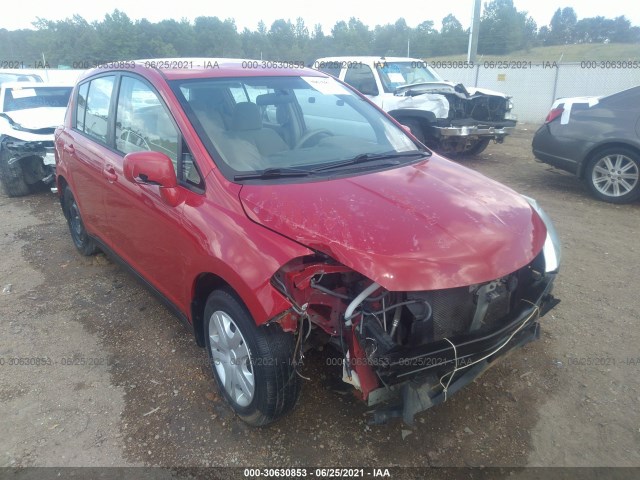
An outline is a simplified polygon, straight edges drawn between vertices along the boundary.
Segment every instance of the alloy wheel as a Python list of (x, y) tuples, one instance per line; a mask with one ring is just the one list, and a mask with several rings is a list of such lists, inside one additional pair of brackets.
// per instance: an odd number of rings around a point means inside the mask
[(629, 157), (623, 154), (610, 154), (601, 158), (596, 162), (592, 171), (592, 182), (595, 189), (603, 195), (611, 197), (619, 197), (627, 194), (633, 190), (638, 183), (640, 176), (638, 165)]
[(219, 379), (228, 395), (240, 406), (245, 407), (249, 405), (253, 399), (255, 391), (255, 385), (254, 374), (250, 351), (243, 335), (235, 322), (226, 312), (217, 310), (213, 313), (209, 322), (209, 334), (211, 356)]

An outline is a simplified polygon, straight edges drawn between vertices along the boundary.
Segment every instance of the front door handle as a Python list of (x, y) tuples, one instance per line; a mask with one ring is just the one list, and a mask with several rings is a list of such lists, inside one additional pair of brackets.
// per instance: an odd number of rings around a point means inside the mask
[(111, 183), (112, 183), (117, 180), (117, 174), (114, 167), (111, 165), (106, 165), (104, 169), (103, 170), (103, 174), (107, 180)]
[(75, 149), (73, 145), (69, 145), (65, 144), (63, 146), (63, 150), (71, 155), (74, 155), (75, 153)]

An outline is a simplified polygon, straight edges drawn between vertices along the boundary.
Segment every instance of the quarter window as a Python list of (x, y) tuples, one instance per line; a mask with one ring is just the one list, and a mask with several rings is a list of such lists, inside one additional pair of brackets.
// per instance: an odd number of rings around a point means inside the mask
[(85, 120), (87, 97), (89, 82), (82, 84), (79, 88), (78, 96), (76, 104), (76, 128), (84, 132), (85, 124)]
[(108, 117), (115, 76), (105, 76), (94, 79), (88, 83), (88, 93), (86, 93), (86, 110), (80, 105), (82, 90), (81, 87), (79, 91), (78, 106), (78, 115), (83, 114), (84, 122), (78, 116), (76, 125), (77, 129), (98, 140), (103, 143), (107, 143), (108, 125)]

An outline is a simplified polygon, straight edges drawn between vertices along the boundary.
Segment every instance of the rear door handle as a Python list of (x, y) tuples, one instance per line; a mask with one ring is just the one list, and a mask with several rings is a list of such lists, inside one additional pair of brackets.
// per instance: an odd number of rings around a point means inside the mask
[(73, 145), (69, 145), (65, 144), (64, 146), (63, 144), (63, 150), (71, 155), (74, 155), (75, 153), (75, 149)]
[(117, 180), (117, 174), (114, 167), (111, 165), (106, 165), (104, 169), (103, 170), (103, 174), (107, 180), (111, 183)]

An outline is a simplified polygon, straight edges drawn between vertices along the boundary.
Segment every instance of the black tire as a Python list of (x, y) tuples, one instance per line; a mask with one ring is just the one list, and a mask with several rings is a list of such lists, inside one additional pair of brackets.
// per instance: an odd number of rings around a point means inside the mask
[(21, 162), (16, 162), (10, 165), (8, 163), (5, 155), (0, 155), (0, 178), (4, 191), (8, 197), (14, 197), (23, 196), (29, 194), (31, 190), (24, 177)]
[[(283, 332), (278, 324), (257, 326), (247, 309), (234, 294), (226, 290), (216, 290), (210, 294), (205, 305), (204, 320), (204, 336), (213, 376), (221, 392), (232, 408), (241, 419), (252, 426), (262, 426), (270, 423), (284, 415), (294, 408), (299, 397), (301, 386), (300, 378), (295, 371), (292, 361), (296, 341), (292, 334)], [(228, 349), (238, 352), (246, 346), (248, 353), (248, 360), (241, 354), (229, 355), (225, 358), (244, 358), (239, 363), (229, 362), (230, 370), (226, 370), (223, 360), (225, 356), (219, 347), (223, 344), (217, 332), (222, 319), (231, 321), (227, 330), (233, 334), (233, 338), (226, 337), (228, 346), (234, 338), (239, 345)], [(225, 377), (233, 370), (251, 371), (253, 382), (253, 392), (252, 397), (242, 394), (243, 388), (232, 385), (234, 380), (226, 388), (218, 368)], [(242, 384), (247, 388), (247, 374), (243, 374)]]
[(80, 253), (85, 256), (91, 256), (97, 252), (97, 247), (94, 241), (87, 233), (80, 215), (80, 212), (75, 199), (69, 187), (67, 186), (64, 191), (63, 203), (64, 207), (65, 215), (74, 244)]
[(477, 155), (483, 152), (487, 148), (491, 141), (491, 138), (481, 138), (470, 148), (462, 153), (462, 155), (467, 156), (472, 156)]
[(640, 198), (640, 154), (630, 149), (622, 147), (611, 147), (599, 151), (590, 157), (584, 172), (584, 179), (591, 194), (598, 199), (615, 204), (622, 204), (632, 202)]

